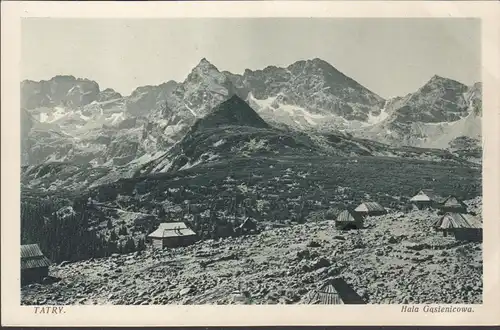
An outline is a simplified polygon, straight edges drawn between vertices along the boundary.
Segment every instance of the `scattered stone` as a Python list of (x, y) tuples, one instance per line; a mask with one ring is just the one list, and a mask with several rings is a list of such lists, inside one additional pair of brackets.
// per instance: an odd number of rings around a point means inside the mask
[(323, 257), (320, 258), (316, 260), (311, 264), (311, 268), (314, 270), (318, 270), (317, 269), (330, 266), (330, 264), (331, 264), (329, 260)]
[(321, 268), (320, 268), (314, 271), (314, 273), (316, 276), (327, 275), (328, 273), (328, 269), (327, 267), (323, 267)]
[(179, 291), (179, 296), (184, 296), (192, 292), (193, 290), (193, 289), (189, 287), (190, 288), (185, 288)]
[(303, 249), (305, 250), (298, 251), (296, 255), (297, 259), (300, 260), (305, 259), (309, 259), (310, 257), (310, 251), (307, 249)]
[(391, 236), (390, 238), (389, 236), (388, 242), (389, 244), (393, 244), (398, 243), (398, 241), (395, 237)]
[(309, 244), (308, 242), (307, 247), (321, 247), (321, 244), (319, 242), (312, 240), (313, 241), (309, 241)]
[[(214, 247), (210, 241), (201, 241), (190, 247), (158, 251), (146, 250), (142, 252), (96, 259), (92, 263), (85, 261), (51, 267), (51, 273), (62, 277), (63, 281), (49, 285), (34, 284), (22, 287), (22, 304), (38, 304), (45, 299), (45, 304), (136, 304), (232, 304), (231, 293), (241, 283), (244, 289), (250, 291), (254, 304), (297, 303), (311, 290), (317, 288), (329, 278), (341, 276), (369, 303), (482, 303), (482, 268), (480, 243), (458, 244), (452, 239), (445, 239), (426, 228), (429, 216), (420, 216), (412, 211), (400, 220), (393, 222), (394, 216), (367, 219), (369, 229), (361, 230), (361, 237), (364, 244), (363, 250), (354, 250), (352, 244), (358, 236), (356, 231), (337, 234), (332, 224), (310, 223), (250, 236), (243, 238), (220, 239)], [(198, 267), (197, 262), (208, 262), (209, 266), (203, 271)], [(458, 285), (448, 286), (450, 273)], [(388, 230), (389, 225), (398, 226), (397, 230)], [(458, 245), (462, 247), (462, 253), (457, 250)], [(409, 237), (411, 242), (402, 240)], [(461, 264), (455, 265), (457, 259)]]

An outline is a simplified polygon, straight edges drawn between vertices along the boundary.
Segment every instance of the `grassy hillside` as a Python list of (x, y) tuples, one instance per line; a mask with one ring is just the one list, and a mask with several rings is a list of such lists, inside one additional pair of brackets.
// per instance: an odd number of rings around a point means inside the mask
[(454, 194), (466, 199), (481, 195), (481, 175), (480, 170), (449, 162), (435, 162), (376, 157), (304, 157), (284, 156), (279, 158), (262, 156), (250, 158), (242, 157), (210, 163), (171, 173), (162, 173), (118, 181), (92, 190), (91, 194), (104, 203), (112, 203), (117, 199), (134, 211), (154, 212), (161, 207), (170, 217), (205, 222), (213, 218), (236, 218), (247, 215), (263, 221), (303, 221), (312, 213), (340, 207), (352, 206), (364, 200), (377, 201), (387, 207), (402, 208), (411, 196), (422, 188), (432, 188), (442, 195)]

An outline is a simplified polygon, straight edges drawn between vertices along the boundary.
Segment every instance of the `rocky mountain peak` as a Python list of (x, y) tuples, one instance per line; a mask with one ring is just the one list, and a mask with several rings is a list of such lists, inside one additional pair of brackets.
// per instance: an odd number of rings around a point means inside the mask
[(450, 79), (441, 76), (437, 74), (434, 74), (429, 81), (429, 82), (440, 81), (446, 81)]
[(119, 93), (114, 90), (115, 89), (109, 88), (107, 88), (100, 92), (100, 93), (97, 101), (101, 102), (105, 102), (111, 100), (121, 99), (123, 96)]
[(176, 86), (177, 88), (178, 83), (177, 82), (173, 80), (170, 80), (166, 82), (159, 85), (160, 88), (164, 88), (166, 89), (173, 90)]
[(431, 79), (415, 92), (409, 95), (399, 102), (398, 108), (395, 113), (399, 121), (404, 122), (450, 122), (458, 120), (467, 115), (467, 106), (464, 101), (464, 94), (469, 89), (466, 85), (454, 80), (435, 75)]
[(210, 62), (205, 58), (202, 58), (198, 64), (193, 68), (191, 72), (201, 72), (205, 73), (213, 71), (219, 72), (218, 68)]
[(197, 121), (193, 127), (196, 131), (201, 128), (212, 128), (224, 126), (247, 126), (261, 128), (268, 128), (269, 126), (247, 103), (235, 94), (234, 93), (231, 97), (214, 108), (211, 113)]
[(311, 74), (311, 73), (326, 74), (331, 73), (329, 74), (334, 74), (346, 77), (344, 74), (339, 71), (332, 65), (324, 60), (317, 58), (313, 58), (315, 59), (301, 60), (296, 62), (286, 67), (290, 70), (305, 70), (305, 72)]
[(194, 67), (186, 78), (183, 83), (186, 90), (188, 90), (191, 88), (188, 86), (207, 87), (210, 89), (219, 89), (216, 85), (224, 85), (226, 88), (228, 84), (230, 84), (229, 80), (226, 75), (219, 71), (217, 67), (204, 58), (198, 63), (198, 65)]
[(452, 89), (460, 91), (465, 91), (467, 88), (467, 86), (455, 80), (437, 75), (433, 75), (431, 79), (420, 88), (419, 91), (423, 93), (430, 92), (435, 89), (438, 88), (445, 88)]
[(473, 84), (472, 88), (474, 89), (481, 90), (482, 88), (482, 82), (477, 82)]
[[(56, 75), (50, 79), (50, 81), (59, 82), (74, 82), (78, 79), (72, 75)], [(87, 78), (86, 80), (88, 80)]]
[(198, 65), (199, 66), (211, 66), (212, 64), (212, 63), (208, 61), (204, 56), (200, 61)]
[[(178, 143), (198, 120), (203, 120), (199, 127), (239, 126), (232, 128), (238, 130), (240, 126), (259, 127), (268, 127), (267, 122), (278, 127), (311, 132), (332, 132), (340, 130), (382, 142), (423, 146), (440, 138), (439, 147), (446, 144), (459, 133), (474, 137), (480, 135), (480, 118), (482, 109), (481, 94), (481, 82), (469, 87), (454, 80), (437, 75), (433, 76), (415, 92), (387, 102), (321, 58), (317, 57), (298, 61), (285, 67), (271, 65), (259, 70), (246, 69), (242, 75), (221, 70), (203, 57), (182, 82), (167, 81), (161, 84), (138, 87), (128, 96), (123, 96), (110, 87), (100, 91), (97, 82), (68, 75), (58, 75), (47, 80), (37, 81), (26, 80), (21, 83), (21, 105), (34, 120), (60, 128), (65, 132), (73, 132), (77, 126), (85, 128), (75, 134), (80, 135), (94, 126), (96, 134), (109, 136), (108, 127), (122, 127), (120, 122), (124, 121), (128, 128), (143, 126), (141, 137), (136, 139), (141, 143), (140, 152), (153, 153)], [(52, 154), (51, 143), (47, 143), (47, 155)], [(453, 132), (445, 139), (441, 138), (445, 132)], [(101, 149), (101, 142), (96, 142), (96, 151)], [(50, 139), (59, 139), (54, 134)], [(45, 154), (39, 159), (48, 159)]]
[(94, 81), (87, 79), (76, 78), (71, 75), (59, 75), (48, 80), (34, 81), (26, 80), (21, 83), (21, 106), (27, 109), (33, 109), (41, 107), (50, 107), (61, 106), (69, 108), (77, 108), (88, 104), (98, 99), (100, 91), (99, 85)]
[(333, 70), (339, 72), (333, 65), (326, 61), (320, 58), (314, 58), (310, 60), (307, 60), (306, 62), (307, 64), (319, 67), (323, 69), (329, 70)]

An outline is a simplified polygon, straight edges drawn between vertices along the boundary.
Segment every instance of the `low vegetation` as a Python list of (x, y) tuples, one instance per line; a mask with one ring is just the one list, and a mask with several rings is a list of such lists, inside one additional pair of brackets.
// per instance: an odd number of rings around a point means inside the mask
[[(421, 188), (431, 188), (441, 195), (454, 194), (463, 199), (469, 199), (481, 195), (481, 175), (480, 170), (450, 162), (435, 162), (376, 157), (327, 157), (308, 158), (290, 157), (242, 157), (195, 167), (181, 171), (120, 180), (111, 184), (100, 186), (70, 198), (48, 196), (44, 199), (25, 190), (23, 194), (22, 227), (23, 231), (22, 243), (38, 243), (56, 261), (96, 257), (140, 249), (144, 246), (145, 235), (154, 230), (161, 221), (186, 221), (201, 239), (217, 238), (237, 235), (234, 229), (248, 216), (266, 226), (286, 225), (333, 218), (339, 209), (356, 206), (362, 201), (376, 201), (389, 208), (402, 210), (407, 206), (409, 198)], [(70, 206), (74, 213), (59, 221), (56, 211)], [(98, 204), (88, 206), (87, 202), (89, 197)]]

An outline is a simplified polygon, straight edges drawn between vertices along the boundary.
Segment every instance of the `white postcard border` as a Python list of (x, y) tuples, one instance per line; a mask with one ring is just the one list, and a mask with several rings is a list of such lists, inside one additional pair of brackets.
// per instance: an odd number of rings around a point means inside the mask
[[(2, 325), (47, 326), (96, 326), (100, 325), (155, 326), (168, 325), (172, 326), (307, 325), (490, 325), (499, 323), (498, 304), (500, 289), (499, 281), (500, 255), (498, 244), (500, 237), (500, 178), (499, 174), (500, 162), (499, 152), (500, 56), (499, 50), (500, 30), (500, 7), (497, 2), (483, 1), (465, 2), (435, 1), (431, 2), (413, 1), (402, 2), (380, 1), (261, 1), (249, 2), (230, 2), (2, 2), (1, 100), (2, 104), (1, 123), (2, 184), (1, 233), (1, 254), (2, 258), (1, 277), (1, 303)], [(483, 137), (484, 149), (483, 172), (484, 264), (483, 305), (469, 305), (475, 310), (471, 313), (425, 313), (423, 304), (417, 313), (401, 313), (401, 305), (320, 306), (302, 305), (230, 306), (203, 305), (191, 306), (66, 306), (63, 313), (34, 314), (34, 307), (20, 306), (19, 277), (19, 249), (20, 245), (19, 206), (20, 149), (19, 142), (20, 21), (22, 17), (97, 18), (163, 18), (204, 17), (423, 17), (435, 18), (456, 17), (471, 17), (480, 18), (482, 22)]]

